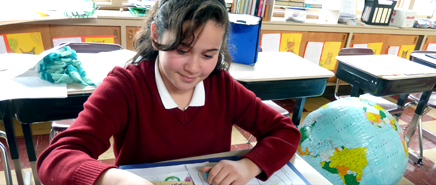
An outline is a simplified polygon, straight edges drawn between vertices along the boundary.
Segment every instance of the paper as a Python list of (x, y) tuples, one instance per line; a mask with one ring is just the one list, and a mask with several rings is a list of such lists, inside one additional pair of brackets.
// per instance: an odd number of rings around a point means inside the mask
[(337, 60), (336, 61), (336, 56), (338, 56), (339, 50), (340, 52), (342, 42), (325, 42), (324, 44), (324, 48), (322, 52), (321, 61), (320, 59), (319, 65), (329, 70), (334, 70), (336, 66)]
[(86, 77), (92, 80), (96, 86), (100, 85), (109, 72), (116, 66), (124, 66), (128, 60), (133, 58), (135, 56), (136, 52), (128, 50), (117, 50), (109, 52), (91, 53), (78, 53), (78, 58), (81, 62), (81, 67), (86, 71), (87, 75)]
[(400, 51), (399, 52), (399, 56), (403, 58), (408, 59), (410, 58), (410, 53), (415, 50), (415, 45), (401, 45)]
[(399, 55), (400, 47), (401, 46), (390, 46), (388, 49), (388, 50), (387, 54), (389, 55), (393, 55), (397, 56)]
[(347, 16), (355, 18), (356, 16), (356, 0), (342, 0), (340, 15), (341, 13), (341, 16)]
[(8, 52), (7, 49), (8, 46), (7, 46), (5, 38), (3, 35), (0, 35), (0, 54), (6, 53)]
[(32, 33), (27, 33), (7, 34), (6, 36), (8, 41), (10, 51), (13, 53), (35, 54), (39, 54), (44, 51), (44, 48), (41, 35), (40, 32), (30, 32)]
[(299, 55), (299, 49), (301, 44), (302, 34), (296, 33), (283, 33), (281, 39), (280, 47), (280, 51), (290, 52), (295, 54)]
[(280, 40), (281, 34), (279, 33), (275, 34), (262, 34), (261, 45), (263, 52), (278, 52), (280, 48)]
[(374, 55), (378, 55), (382, 53), (381, 52), (383, 44), (382, 42), (377, 42), (379, 43), (370, 43), (368, 44), (368, 48), (371, 48), (373, 51)]
[(51, 39), (53, 40), (53, 44), (55, 47), (60, 45), (62, 43), (77, 42), (82, 42), (82, 41), (81, 37), (65, 37), (63, 38), (60, 37), (56, 38)]
[(351, 47), (356, 48), (368, 48), (368, 43), (360, 43), (358, 44), (353, 44), (353, 46)]
[(0, 101), (5, 100), (15, 99), (32, 98), (63, 98), (67, 97), (67, 84), (53, 84), (47, 81), (43, 80), (37, 76), (35, 77), (17, 77), (10, 79), (4, 79), (0, 80), (0, 87), (7, 87), (2, 92), (0, 96)]
[[(197, 185), (209, 185), (206, 180), (205, 174), (201, 169), (205, 166), (213, 167), (216, 163), (203, 162), (205, 163), (197, 163), (181, 165), (148, 168), (132, 169), (125, 169), (131, 172), (150, 181), (166, 181), (170, 180), (177, 181), (183, 181), (192, 182)], [(304, 180), (299, 177), (288, 165), (284, 165), (281, 169), (272, 174), (270, 178), (266, 181), (261, 181), (255, 178), (251, 179), (246, 185), (269, 185), (273, 184), (276, 185), (305, 184)]]
[(316, 65), (320, 65), (319, 64), (321, 58), (321, 55), (323, 50), (324, 42), (308, 42), (306, 48), (304, 56), (304, 58), (316, 64)]
[(89, 42), (93, 43), (91, 42), (102, 43), (110, 43), (114, 44), (115, 43), (114, 40), (114, 36), (112, 35), (106, 35), (104, 36), (84, 36), (83, 39), (84, 37), (84, 42)]
[(429, 51), (436, 51), (436, 43), (428, 43), (426, 50)]
[(41, 57), (37, 55), (25, 54), (8, 53), (4, 54), (0, 54), (0, 79), (3, 79), (16, 77), (24, 73), (35, 66), (38, 62), (40, 58)]

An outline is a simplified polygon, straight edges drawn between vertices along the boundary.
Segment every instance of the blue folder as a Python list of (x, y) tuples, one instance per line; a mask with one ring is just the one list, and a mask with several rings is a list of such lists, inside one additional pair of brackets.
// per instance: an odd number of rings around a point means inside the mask
[(261, 17), (253, 16), (245, 14), (239, 14), (229, 13), (230, 24), (229, 33), (229, 51), (232, 58), (232, 62), (240, 63), (250, 65), (255, 64), (257, 61), (258, 53), (259, 49), (261, 25)]
[[(176, 165), (189, 164), (207, 162), (218, 162), (222, 160), (238, 160), (243, 156), (232, 156), (228, 157), (224, 157), (212, 158), (202, 159), (183, 161), (164, 162), (160, 163), (145, 163), (141, 164), (125, 165), (121, 165), (120, 168), (124, 170), (129, 169), (148, 168), (157, 167), (172, 166)], [(308, 185), (310, 185), (309, 181), (298, 171), (292, 163), (288, 162), (287, 164), (304, 182)]]

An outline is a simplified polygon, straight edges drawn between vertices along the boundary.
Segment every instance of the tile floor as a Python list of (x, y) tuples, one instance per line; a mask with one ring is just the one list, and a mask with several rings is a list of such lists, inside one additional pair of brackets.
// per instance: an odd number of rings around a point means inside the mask
[[(424, 165), (420, 166), (414, 165), (413, 163), (409, 162), (406, 172), (401, 180), (398, 184), (405, 185), (415, 184), (418, 185), (425, 185), (436, 184), (436, 178), (434, 177), (436, 174), (436, 143), (424, 138)], [(48, 145), (49, 137), (49, 133), (51, 126), (50, 122), (32, 124), (32, 128), (34, 135), (34, 139), (37, 155), (39, 155)], [(238, 150), (252, 148), (256, 143), (256, 139), (253, 137), (251, 144), (247, 144), (246, 142), (250, 135), (250, 134), (237, 127), (234, 126), (232, 136), (232, 150)], [(22, 167), (25, 172), (30, 171), (30, 164), (28, 160), (23, 137), (22, 136), (21, 126), (15, 121), (15, 125)], [(334, 97), (319, 97), (315, 98), (308, 98), (305, 105), (302, 120), (310, 113), (326, 103), (334, 100)], [(436, 110), (432, 110), (427, 115), (423, 116), (423, 127), (436, 133)], [(415, 106), (410, 106), (405, 110), (400, 119), (400, 124), (403, 129), (413, 117)], [(113, 164), (114, 162), (114, 156), (111, 148), (99, 157), (99, 160), (104, 163)], [(289, 100), (279, 100), (275, 102), (292, 113), (295, 102), (291, 99)], [(419, 151), (419, 147), (416, 133), (409, 149), (415, 151)], [(0, 164), (0, 185), (5, 184), (5, 180), (3, 168)], [(387, 99), (395, 102), (397, 97), (388, 97)], [(0, 130), (4, 130), (3, 126), (3, 122), (0, 122)], [(16, 185), (15, 172), (14, 170), (12, 174)], [(0, 141), (4, 144), (4, 139)], [(10, 168), (14, 169), (13, 164)]]

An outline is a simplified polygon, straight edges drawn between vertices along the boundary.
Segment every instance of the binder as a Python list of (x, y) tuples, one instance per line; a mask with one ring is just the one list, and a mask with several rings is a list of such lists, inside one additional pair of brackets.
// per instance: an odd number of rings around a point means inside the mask
[(256, 63), (259, 49), (260, 38), (261, 26), (262, 19), (260, 17), (244, 14), (237, 14), (229, 13), (230, 24), (229, 33), (229, 51), (232, 58), (232, 62), (240, 63), (244, 64), (251, 65)]

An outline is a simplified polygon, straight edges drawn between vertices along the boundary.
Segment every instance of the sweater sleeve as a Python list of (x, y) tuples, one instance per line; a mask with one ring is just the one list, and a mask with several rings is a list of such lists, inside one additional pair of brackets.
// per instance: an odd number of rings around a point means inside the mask
[(256, 177), (262, 180), (266, 180), (276, 171), (283, 167), (292, 157), (296, 152), (300, 141), (301, 135), (299, 131), (294, 125), (289, 117), (284, 116), (276, 110), (265, 104), (250, 91), (233, 79), (231, 81), (231, 97), (230, 102), (238, 102), (236, 103), (231, 103), (232, 111), (232, 122), (254, 135), (257, 139), (257, 145), (248, 153), (244, 157), (248, 158), (253, 161), (256, 165), (262, 169), (262, 173)]
[(101, 173), (110, 168), (116, 168), (116, 166), (103, 164), (98, 161), (98, 157), (110, 147), (110, 137), (120, 131), (124, 126), (127, 121), (128, 107), (128, 103), (132, 97), (128, 96), (129, 90), (128, 79), (126, 76), (130, 74), (127, 70), (120, 68), (114, 68), (105, 79), (101, 85), (96, 89), (84, 104), (84, 110), (80, 113), (75, 121), (66, 131), (62, 132), (55, 137), (47, 149), (43, 151), (37, 161), (37, 169), (38, 175), (42, 183), (47, 185), (52, 184), (93, 184), (97, 179)]

